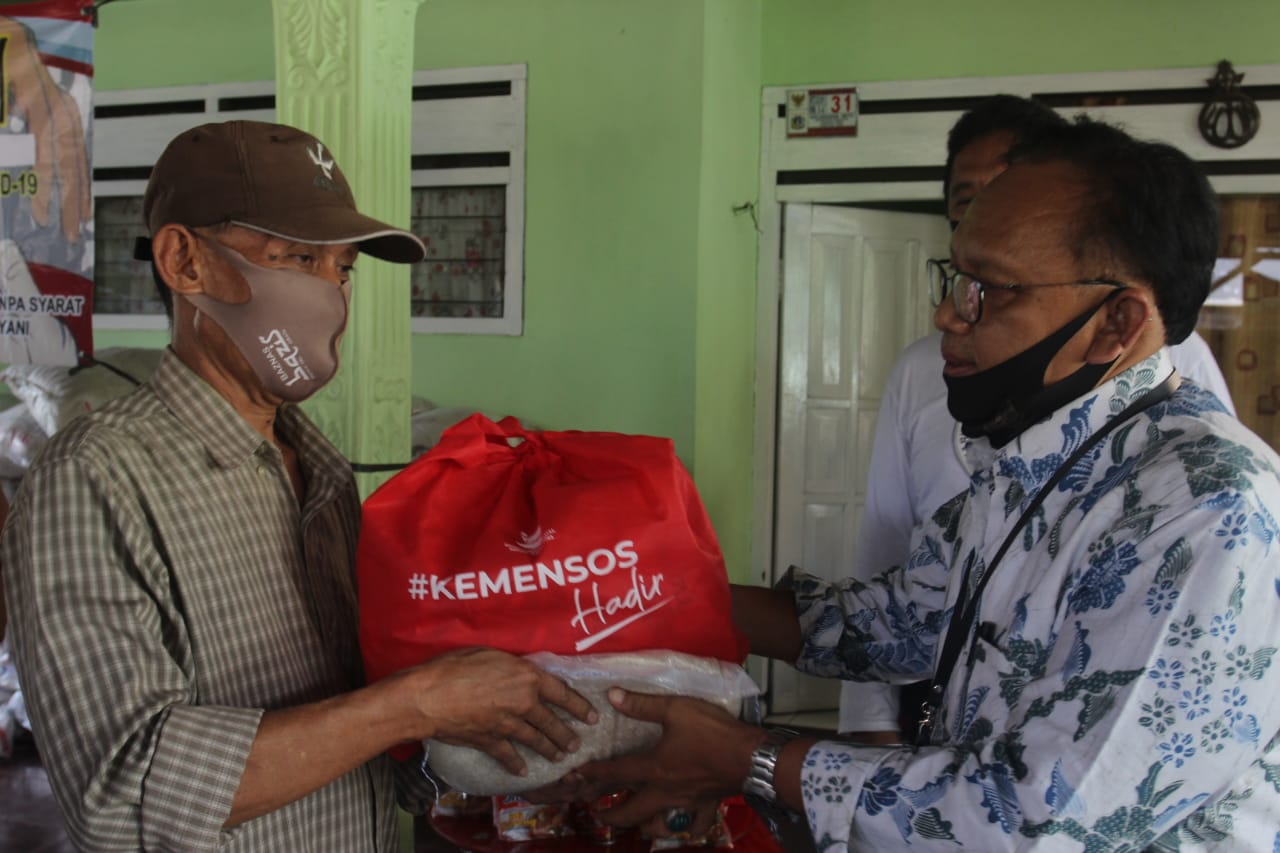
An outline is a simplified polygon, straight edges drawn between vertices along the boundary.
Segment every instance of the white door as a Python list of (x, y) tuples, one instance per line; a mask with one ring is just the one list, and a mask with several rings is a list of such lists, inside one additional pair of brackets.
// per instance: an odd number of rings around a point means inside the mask
[[(864, 496), (867, 467), (884, 381), (900, 350), (932, 329), (925, 261), (931, 257), (947, 257), (951, 232), (944, 216), (887, 212), (805, 204), (788, 204), (785, 211), (779, 371), (780, 410), (777, 432), (774, 579), (793, 564), (833, 580), (849, 575)], [(839, 681), (802, 676), (787, 664), (773, 662), (769, 676), (769, 714), (831, 709), (838, 705)]]

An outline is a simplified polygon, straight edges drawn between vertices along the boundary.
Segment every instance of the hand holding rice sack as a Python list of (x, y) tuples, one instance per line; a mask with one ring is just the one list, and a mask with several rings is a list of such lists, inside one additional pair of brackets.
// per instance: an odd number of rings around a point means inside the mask
[(544, 671), (560, 678), (595, 707), (599, 721), (587, 724), (562, 713), (563, 720), (579, 739), (575, 751), (553, 761), (521, 745), (515, 746), (527, 769), (524, 774), (513, 774), (475, 749), (441, 740), (427, 741), (427, 762), (438, 777), (452, 788), (473, 795), (522, 793), (554, 783), (571, 770), (591, 761), (613, 758), (655, 746), (662, 734), (661, 724), (634, 719), (618, 713), (607, 700), (607, 692), (615, 686), (656, 694), (690, 696), (703, 699), (737, 718), (743, 711), (743, 706), (757, 695), (759, 689), (741, 667), (712, 659), (662, 651), (573, 656), (536, 653), (525, 658)]
[(471, 647), (448, 651), (419, 666), (407, 669), (383, 681), (384, 685), (403, 678), (406, 689), (395, 693), (413, 703), (411, 713), (423, 722), (423, 736), (441, 744), (443, 749), (456, 749), (482, 758), (494, 772), (522, 779), (528, 760), (545, 766), (578, 749), (580, 740), (575, 727), (587, 727), (599, 719), (590, 702), (560, 679), (527, 661), (492, 648)]
[[(501, 744), (503, 732), (489, 740), (438, 736), (429, 744), (428, 763), (452, 786), (467, 793), (513, 793), (546, 785), (584, 761), (616, 756), (657, 742), (659, 727), (624, 721), (603, 698), (610, 687), (620, 685), (639, 691), (699, 696), (737, 716), (757, 690), (741, 666), (747, 646), (732, 622), (728, 582), (718, 542), (692, 482), (668, 439), (596, 432), (526, 430), (512, 417), (496, 423), (477, 414), (446, 430), (436, 446), (382, 486), (365, 502), (358, 556), (361, 649), (371, 682), (465, 647), (483, 646), (528, 658), (551, 678), (559, 678), (593, 703), (600, 722), (586, 726), (560, 714), (579, 740), (559, 763), (535, 760), (548, 751)], [(407, 744), (396, 756), (404, 759), (415, 750)]]
[[(617, 686), (608, 691), (606, 699), (613, 712), (632, 724), (652, 726), (659, 734), (655, 742), (638, 750), (595, 761), (583, 762), (554, 784), (525, 794), (530, 799), (541, 803), (569, 799), (589, 799), (607, 791), (624, 790), (631, 792), (626, 800), (601, 815), (603, 821), (621, 827), (639, 826), (648, 836), (678, 836), (686, 832), (704, 833), (711, 827), (717, 813), (716, 806), (743, 793), (737, 784), (725, 786), (724, 779), (740, 779), (749, 771), (746, 755), (763, 741), (765, 730), (697, 697), (632, 691)], [(667, 768), (681, 768), (675, 775)]]

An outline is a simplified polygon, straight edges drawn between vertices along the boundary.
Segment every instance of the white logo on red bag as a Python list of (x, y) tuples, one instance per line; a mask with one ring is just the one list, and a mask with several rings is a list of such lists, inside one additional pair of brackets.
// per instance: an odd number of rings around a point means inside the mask
[(540, 526), (531, 533), (520, 532), (519, 541), (515, 543), (505, 543), (506, 548), (514, 552), (521, 552), (533, 556), (540, 554), (545, 544), (555, 539), (555, 529), (549, 529), (544, 532)]

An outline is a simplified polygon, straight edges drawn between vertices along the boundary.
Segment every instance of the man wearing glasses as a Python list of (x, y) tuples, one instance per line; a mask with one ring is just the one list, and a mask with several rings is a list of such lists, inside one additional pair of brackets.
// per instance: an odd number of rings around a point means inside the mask
[[(911, 534), (935, 509), (968, 486), (970, 474), (961, 453), (962, 432), (947, 408), (939, 332), (912, 343), (898, 358), (888, 376), (877, 419), (852, 576), (866, 581), (888, 566), (902, 563), (909, 553)], [(961, 116), (949, 132), (943, 184), (948, 217), (954, 230), (978, 192), (1007, 167), (1009, 148), (1025, 136), (1066, 124), (1064, 119), (1046, 105), (1004, 93), (987, 98)], [(839, 730), (871, 741), (890, 742), (899, 739), (899, 730), (913, 732), (924, 684), (905, 687), (899, 704), (898, 689), (882, 684), (843, 683), (839, 711)], [(1216, 394), (1228, 410), (1235, 414), (1226, 383), (1206, 342), (1194, 332), (1184, 341), (1170, 347), (1171, 360), (1182, 376)]]
[(663, 723), (661, 741), (649, 752), (578, 768), (568, 783), (635, 792), (607, 817), (625, 824), (736, 792), (803, 814), (819, 850), (1161, 850), (1271, 853), (1280, 846), (1280, 695), (1274, 688), (1280, 623), (1280, 457), (1198, 386), (1180, 382), (1165, 345), (1188, 335), (1209, 289), (1218, 243), (1217, 203), (1207, 181), (1189, 157), (1166, 145), (1136, 141), (1116, 128), (1088, 121), (1050, 130), (1014, 149), (1010, 167), (980, 194), (954, 234), (951, 269), (939, 269), (935, 325), (940, 332), (948, 401), (966, 432), (972, 486), (935, 511), (914, 535), (910, 559), (871, 582), (831, 583), (796, 571), (788, 588), (734, 587), (734, 615), (756, 653), (786, 661), (813, 675), (867, 680), (931, 678), (929, 713), (914, 746), (853, 743), (755, 728), (698, 699), (611, 692), (610, 701), (630, 716)]
[(1110, 362), (1088, 363), (1057, 381), (1047, 380), (1049, 363), (1058, 353), (1106, 303), (1130, 287), (1116, 279), (1098, 278), (1060, 282), (985, 284), (971, 273), (963, 272), (949, 261), (929, 260), (928, 265), (931, 301), (939, 309), (950, 295), (952, 309), (963, 324), (971, 327), (981, 323), (987, 292), (996, 301), (1014, 299), (996, 294), (1020, 294), (1034, 289), (1102, 287), (1111, 289), (1104, 298), (1073, 320), (1007, 360), (981, 371), (962, 355), (949, 354), (944, 342), (943, 355), (948, 409), (968, 438), (984, 436), (998, 449), (1036, 421), (1095, 386), (1107, 372)]

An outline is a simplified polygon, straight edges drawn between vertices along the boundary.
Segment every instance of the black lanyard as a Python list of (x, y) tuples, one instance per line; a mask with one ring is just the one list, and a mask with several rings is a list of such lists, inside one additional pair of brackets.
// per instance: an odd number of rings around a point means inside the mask
[(1175, 374), (1171, 374), (1163, 383), (1151, 389), (1084, 441), (1057, 469), (1052, 476), (1040, 489), (1019, 518), (970, 594), (969, 577), (974, 562), (967, 565), (944, 642), (943, 648), (927, 698), (921, 703), (920, 718), (916, 739), (917, 746), (929, 743), (945, 691), (966, 640), (972, 645), (971, 633), (982, 594), (1006, 552), (1054, 487), (1065, 477), (1083, 456), (1113, 430), (1143, 410), (1169, 397), (1176, 386)]

